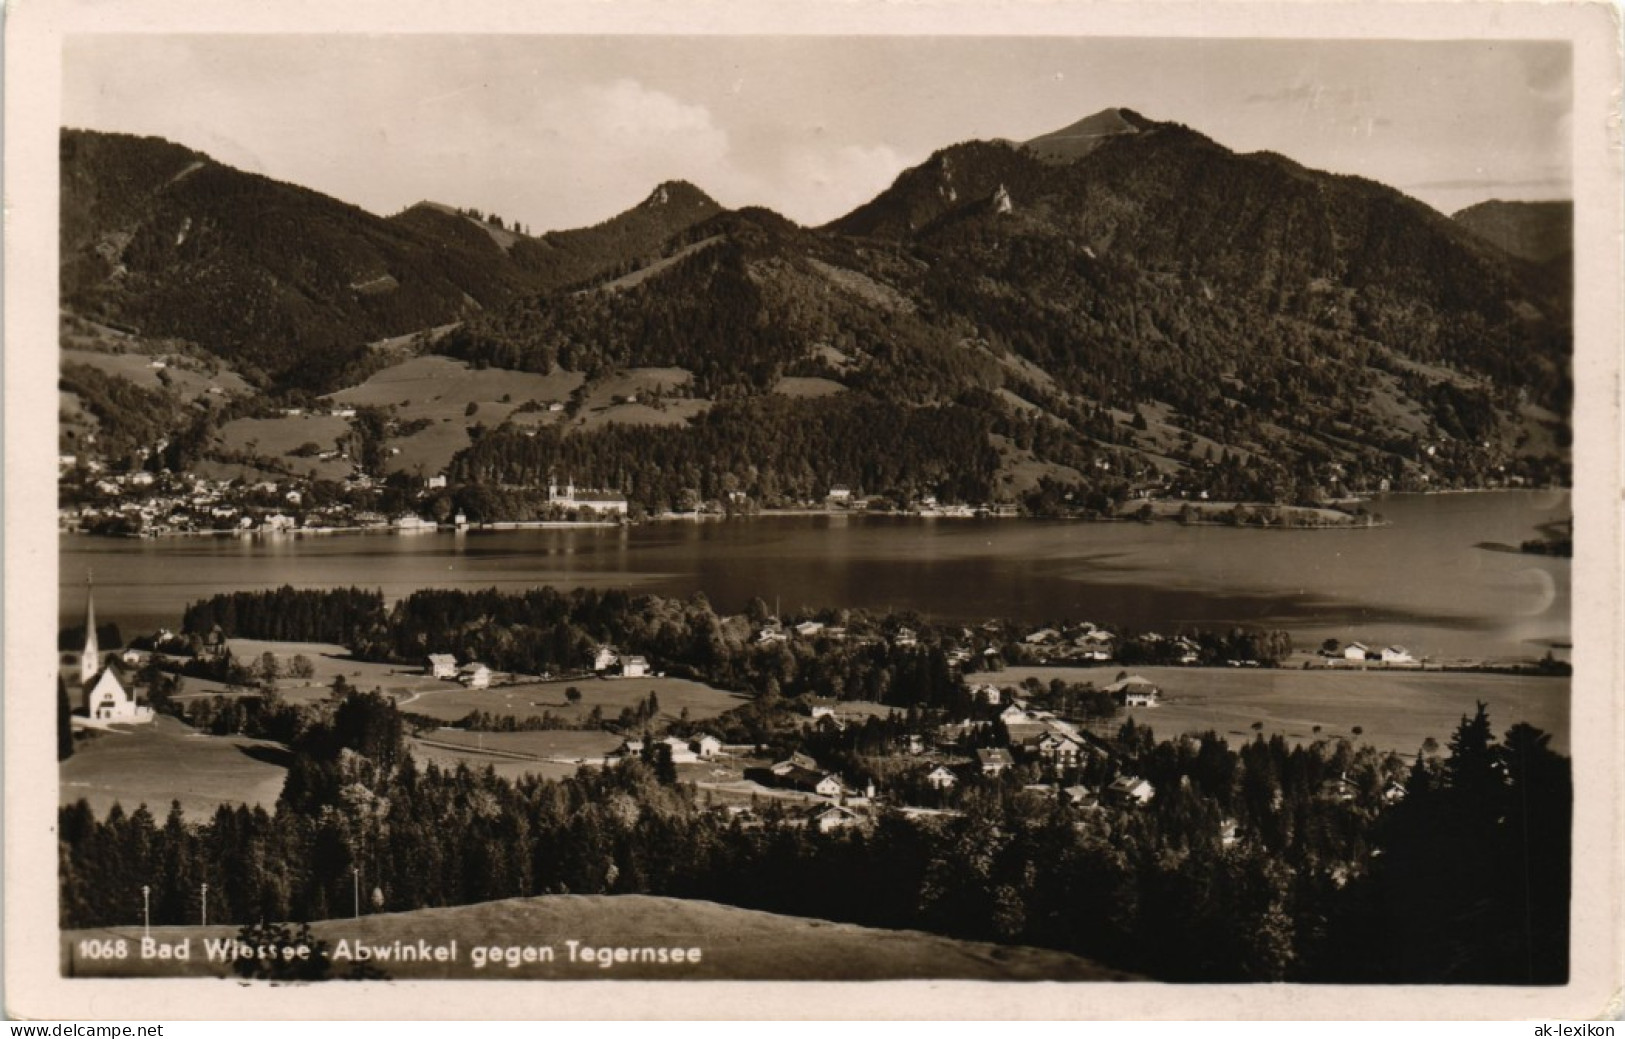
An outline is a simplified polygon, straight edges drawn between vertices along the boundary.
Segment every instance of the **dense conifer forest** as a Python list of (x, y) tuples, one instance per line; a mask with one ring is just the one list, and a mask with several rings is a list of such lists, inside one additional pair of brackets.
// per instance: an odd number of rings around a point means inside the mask
[[(637, 760), (554, 782), (419, 765), (403, 747), (403, 721), (388, 698), (352, 691), (326, 709), (305, 710), (289, 740), (293, 760), (276, 812), (224, 805), (207, 821), (190, 821), (174, 806), (161, 823), (145, 804), (97, 819), (83, 801), (60, 809), (62, 926), (124, 925), (140, 918), (142, 883), (153, 885), (153, 924), (195, 921), (201, 881), (210, 880), (210, 920), (234, 923), (318, 919), (350, 913), (354, 868), (379, 894), (376, 910), (393, 911), (550, 893), (643, 893), (705, 899), (788, 914), (1062, 949), (1164, 980), (1558, 984), (1566, 980), (1571, 779), (1568, 760), (1548, 750), (1546, 735), (1516, 724), (1497, 743), (1483, 708), (1459, 725), (1444, 755), (1421, 754), (1412, 767), (1344, 741), (1297, 748), (1262, 737), (1234, 748), (1213, 735), (1164, 740), (1129, 722), (1112, 742), (1114, 768), (1152, 778), (1160, 793), (1147, 807), (1078, 813), (1007, 780), (980, 780), (955, 815), (914, 817), (883, 809), (873, 826), (821, 834), (800, 816), (770, 805), (750, 817), (710, 809), (693, 790)], [(1385, 783), (1403, 776), (1404, 798), (1391, 804)]]

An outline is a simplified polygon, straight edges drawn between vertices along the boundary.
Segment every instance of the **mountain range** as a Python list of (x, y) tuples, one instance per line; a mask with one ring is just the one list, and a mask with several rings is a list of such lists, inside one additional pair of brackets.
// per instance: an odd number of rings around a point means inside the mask
[[(535, 235), (498, 217), (426, 202), (384, 219), (306, 189), (239, 172), (168, 141), (72, 130), (62, 132), (62, 305), (67, 314), (143, 342), (180, 342), (233, 368), (266, 400), (342, 390), (401, 358), (376, 344), (435, 328), (405, 349), (450, 356), (473, 368), (580, 377), (570, 410), (548, 425), (471, 420), (468, 442), (444, 469), (466, 486), (529, 486), (562, 467), (597, 485), (626, 485), (650, 508), (691, 496), (819, 497), (834, 482), (878, 493), (941, 492), (953, 498), (1101, 500), (1153, 488), (1278, 501), (1390, 486), (1439, 486), (1564, 479), (1571, 386), (1570, 209), (1543, 204), (1491, 203), (1449, 218), (1377, 182), (1313, 170), (1273, 153), (1239, 154), (1185, 126), (1113, 108), (1027, 142), (969, 141), (943, 148), (870, 201), (821, 228), (802, 227), (766, 209), (727, 210), (686, 182), (659, 184), (641, 204), (596, 227)], [(653, 403), (683, 418), (652, 420), (605, 400), (606, 421), (590, 422), (594, 387), (645, 369), (669, 372)]]

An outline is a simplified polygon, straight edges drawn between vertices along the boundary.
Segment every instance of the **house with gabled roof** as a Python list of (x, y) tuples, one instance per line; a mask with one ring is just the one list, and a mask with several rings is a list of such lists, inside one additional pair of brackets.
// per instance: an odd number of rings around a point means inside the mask
[(1154, 788), (1150, 782), (1134, 775), (1125, 775), (1117, 778), (1104, 790), (1104, 797), (1112, 803), (1125, 806), (1137, 806), (1149, 803), (1154, 798)]
[(853, 810), (840, 805), (829, 805), (812, 811), (809, 815), (810, 824), (820, 833), (827, 833), (837, 829), (855, 826), (862, 822), (862, 816)]
[(1127, 675), (1104, 687), (1103, 691), (1118, 699), (1125, 707), (1146, 706), (1154, 706), (1160, 698), (1160, 690), (1154, 683), (1140, 675)]
[(690, 739), (688, 745), (692, 752), (701, 760), (711, 760), (721, 753), (723, 746), (722, 741), (714, 736), (703, 733)]
[(789, 757), (770, 766), (770, 772), (777, 776), (783, 776), (798, 768), (810, 771), (818, 770), (818, 765), (814, 757), (798, 751), (792, 753)]
[(451, 654), (430, 654), (427, 659), (426, 669), (431, 677), (438, 679), (453, 679), (457, 676), (458, 668), (455, 655)]
[(977, 764), (984, 775), (997, 775), (1013, 767), (1014, 761), (1009, 751), (1003, 748), (983, 748), (976, 751)]

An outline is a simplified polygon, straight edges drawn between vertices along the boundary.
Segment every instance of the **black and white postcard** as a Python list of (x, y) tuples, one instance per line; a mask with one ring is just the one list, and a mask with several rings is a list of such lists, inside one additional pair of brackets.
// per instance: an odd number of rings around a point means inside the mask
[[(537, 12), (59, 2), (12, 11), (6, 91), (6, 1009), (19, 1016), (745, 1016), (1219, 1016), (1588, 1017), (1603, 1013), (1620, 965), (1619, 248), (1618, 56), (1604, 5), (1225, 6), (560, 4)], [(709, 981), (754, 982), (750, 1001), (719, 1005), (700, 996)]]

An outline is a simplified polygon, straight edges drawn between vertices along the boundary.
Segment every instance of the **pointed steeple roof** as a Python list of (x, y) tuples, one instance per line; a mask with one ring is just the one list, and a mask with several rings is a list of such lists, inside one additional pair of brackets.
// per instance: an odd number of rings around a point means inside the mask
[(87, 599), (84, 646), (80, 659), (80, 682), (87, 686), (91, 678), (100, 668), (100, 652), (97, 638), (93, 591), (93, 573), (87, 570)]

